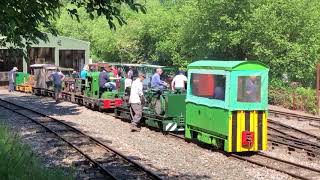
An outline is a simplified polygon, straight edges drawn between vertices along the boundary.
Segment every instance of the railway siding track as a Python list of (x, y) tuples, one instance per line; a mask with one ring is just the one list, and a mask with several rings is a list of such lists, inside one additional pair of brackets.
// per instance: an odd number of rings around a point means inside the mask
[(277, 117), (282, 116), (283, 116), (289, 119), (293, 118), (297, 119), (301, 121), (309, 121), (309, 124), (313, 126), (320, 126), (320, 117), (314, 116), (303, 115), (294, 113), (280, 111), (278, 110), (270, 110), (269, 108), (269, 116)]
[[(312, 139), (316, 142), (319, 142), (320, 140), (320, 136), (315, 135), (310, 133), (296, 128), (282, 123), (274, 120), (270, 118), (268, 118), (269, 128), (276, 131), (276, 128), (280, 133), (283, 132), (288, 136), (295, 137), (300, 139), (304, 139), (302, 137), (309, 140)], [(295, 134), (290, 134), (293, 133)]]
[(117, 151), (98, 140), (92, 137), (85, 134), (79, 130), (59, 120), (46, 115), (28, 108), (0, 99), (0, 106), (11, 111), (20, 115), (45, 128), (48, 132), (52, 133), (60, 139), (65, 142), (88, 160), (98, 170), (104, 174), (106, 179), (162, 179), (158, 174), (145, 168), (141, 164), (130, 159), (121, 153)]
[(306, 166), (288, 161), (271, 156), (267, 155), (263, 153), (258, 153), (256, 154), (248, 157), (237, 155), (239, 154), (232, 154), (231, 156), (254, 164), (281, 172), (289, 175), (296, 178), (307, 180), (319, 179), (320, 177), (320, 169), (318, 169)]
[(268, 121), (268, 130), (269, 142), (272, 142), (273, 145), (283, 145), (288, 146), (289, 149), (297, 149), (306, 151), (308, 155), (313, 157), (318, 156), (320, 155), (320, 136), (315, 135), (310, 133), (282, 123), (271, 118), (269, 118)]
[[(278, 171), (289, 175), (296, 178), (307, 180), (319, 179), (320, 177), (320, 169), (318, 169), (306, 166), (288, 161), (265, 154), (260, 152), (248, 155), (243, 154), (227, 153), (223, 151), (220, 151), (228, 156), (229, 156), (245, 161), (252, 163), (256, 165), (264, 167)], [(169, 133), (170, 136), (183, 140), (185, 140), (183, 136), (178, 134), (173, 133)]]
[(268, 134), (269, 138), (269, 142), (270, 142), (274, 145), (284, 145), (288, 147), (290, 149), (292, 149), (297, 150), (295, 149), (303, 150), (310, 156), (314, 157), (320, 155), (320, 145), (314, 144), (311, 142), (306, 142), (302, 140), (299, 140), (297, 139), (284, 136), (271, 134)]

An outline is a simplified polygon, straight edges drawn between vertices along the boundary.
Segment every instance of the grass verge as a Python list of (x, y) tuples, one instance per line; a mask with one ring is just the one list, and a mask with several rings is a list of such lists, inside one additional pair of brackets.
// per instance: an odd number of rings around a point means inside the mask
[(70, 172), (65, 172), (67, 171), (57, 168), (48, 168), (44, 167), (37, 156), (33, 154), (30, 147), (26, 145), (21, 143), (21, 140), (18, 135), (10, 133), (8, 129), (2, 124), (0, 124), (0, 179), (23, 179), (21, 180), (28, 179), (44, 179), (51, 180), (64, 179), (74, 179), (73, 174), (70, 169)]

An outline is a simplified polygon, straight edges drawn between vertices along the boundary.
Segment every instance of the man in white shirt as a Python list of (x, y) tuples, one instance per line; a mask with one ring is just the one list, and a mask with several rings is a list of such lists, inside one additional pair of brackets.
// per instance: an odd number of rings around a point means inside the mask
[(187, 78), (183, 73), (182, 71), (179, 71), (178, 75), (176, 75), (173, 79), (171, 83), (172, 90), (178, 90), (176, 89), (185, 90), (185, 82), (187, 82)]
[(145, 78), (145, 76), (144, 74), (140, 74), (138, 78), (132, 83), (131, 88), (129, 100), (130, 106), (130, 112), (132, 120), (131, 125), (131, 131), (140, 131), (140, 128), (137, 127), (142, 117), (142, 115), (143, 105), (145, 100), (143, 94), (143, 85), (142, 83)]
[(125, 80), (125, 84), (124, 82), (125, 86), (125, 90), (127, 88), (130, 88), (132, 84), (132, 79), (131, 79), (127, 77)]

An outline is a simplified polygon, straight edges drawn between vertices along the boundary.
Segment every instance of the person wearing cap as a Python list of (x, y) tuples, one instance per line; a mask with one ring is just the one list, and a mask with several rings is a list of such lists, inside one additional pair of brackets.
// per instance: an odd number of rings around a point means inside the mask
[(9, 92), (13, 92), (15, 89), (16, 72), (18, 69), (17, 67), (13, 67), (13, 69), (9, 71), (8, 75), (9, 77), (9, 84), (8, 88)]
[(80, 78), (82, 79), (86, 79), (89, 69), (88, 65), (86, 65), (82, 68), (84, 69), (80, 72)]
[(65, 76), (60, 70), (58, 67), (55, 72), (51, 74), (50, 78), (53, 82), (54, 83), (54, 87), (55, 99), (57, 103), (58, 103), (61, 96), (62, 86), (62, 81), (64, 80)]
[(178, 73), (173, 79), (171, 83), (171, 86), (173, 91), (176, 90), (185, 90), (185, 82), (187, 82), (187, 77), (182, 73), (184, 72), (180, 71)]
[(140, 129), (138, 126), (142, 117), (143, 104), (145, 103), (145, 99), (143, 93), (143, 85), (142, 83), (145, 78), (145, 76), (142, 72), (137, 79), (132, 82), (129, 100), (130, 108), (131, 120), (132, 118), (131, 125), (131, 131), (140, 131)]

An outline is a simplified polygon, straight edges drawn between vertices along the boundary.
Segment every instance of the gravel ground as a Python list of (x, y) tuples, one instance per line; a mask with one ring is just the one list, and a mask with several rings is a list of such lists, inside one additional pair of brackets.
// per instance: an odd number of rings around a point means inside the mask
[[(185, 142), (171, 137), (162, 135), (161, 133), (152, 131), (146, 128), (142, 128), (141, 132), (137, 133), (130, 132), (129, 124), (113, 117), (99, 112), (95, 112), (68, 102), (64, 102), (57, 104), (50, 98), (42, 98), (20, 93), (8, 94), (6, 90), (0, 90), (1, 97), (5, 98), (20, 105), (28, 104), (29, 108), (33, 108), (37, 110), (57, 118), (63, 120), (93, 136), (106, 141), (112, 141), (111, 146), (148, 167), (164, 175), (169, 179), (253, 179), (293, 179), (293, 178), (279, 172), (253, 165), (249, 163), (228, 157), (221, 153), (202, 148), (194, 144)], [(47, 151), (45, 146), (41, 151)]]
[(299, 152), (295, 151), (290, 151), (286, 148), (283, 146), (279, 148), (275, 147), (273, 150), (272, 145), (269, 144), (269, 150), (264, 153), (266, 154), (283, 159), (296, 163), (301, 164), (307, 166), (313, 167), (314, 168), (319, 169), (320, 162), (320, 158), (319, 157), (315, 158), (308, 156), (306, 152), (300, 151)]

